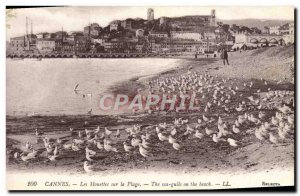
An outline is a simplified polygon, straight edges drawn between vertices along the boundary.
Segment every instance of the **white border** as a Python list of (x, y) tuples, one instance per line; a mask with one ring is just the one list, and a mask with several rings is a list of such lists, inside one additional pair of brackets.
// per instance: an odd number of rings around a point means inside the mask
[[(6, 101), (5, 84), (6, 80), (5, 61), (5, 39), (6, 41), (5, 32), (5, 5), (37, 5), (74, 5), (96, 6), (94, 5), (119, 6), (155, 6), (186, 6), (190, 5), (191, 6), (195, 5), (200, 6), (228, 6), (232, 5), (247, 6), (294, 6), (299, 9), (300, 0), (283, 0), (285, 1), (257, 0), (246, 1), (230, 0), (225, 1), (217, 0), (184, 0), (180, 1), (176, 0), (175, 1), (159, 0), (112, 0), (100, 2), (96, 0), (73, 1), (73, 2), (66, 0), (47, 0), (49, 1), (41, 0), (1, 0), (0, 3), (0, 37), (1, 46), (0, 49), (0, 62), (1, 60), (0, 69), (0, 87), (1, 91), (0, 102), (0, 116), (1, 114), (0, 122), (1, 126), (0, 157), (0, 185), (1, 195), (6, 195), (10, 194), (6, 190), (6, 174), (5, 167), (6, 169), (5, 148), (5, 134), (6, 130), (5, 125), (5, 115)], [(298, 158), (298, 164), (299, 162), (299, 150), (297, 154)], [(299, 127), (299, 120), (297, 117), (297, 123)], [(54, 193), (57, 195), (62, 195), (62, 193)], [(299, 50), (297, 50), (297, 54), (299, 58)], [(297, 139), (299, 143), (299, 132)], [(165, 193), (154, 193), (160, 195)], [(299, 79), (299, 72), (298, 76), (297, 83)], [(263, 195), (261, 194), (254, 193), (257, 195)], [(298, 30), (297, 35), (298, 37), (299, 32)], [(297, 20), (297, 26), (299, 24)], [(299, 90), (299, 84), (297, 90)], [(96, 193), (99, 194), (104, 194), (102, 193)]]

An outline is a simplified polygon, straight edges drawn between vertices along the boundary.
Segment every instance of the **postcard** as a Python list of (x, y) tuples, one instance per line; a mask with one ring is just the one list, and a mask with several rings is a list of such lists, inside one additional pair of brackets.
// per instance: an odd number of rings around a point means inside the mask
[(295, 47), (294, 7), (243, 7), (239, 6), (183, 7), (142, 7), (94, 6), (84, 7), (67, 6), (63, 7), (6, 7), (6, 182), (8, 191), (74, 190), (109, 191), (132, 190), (140, 191), (207, 190), (230, 190), (256, 188), (272, 190), (285, 187), (293, 191), (295, 187)]

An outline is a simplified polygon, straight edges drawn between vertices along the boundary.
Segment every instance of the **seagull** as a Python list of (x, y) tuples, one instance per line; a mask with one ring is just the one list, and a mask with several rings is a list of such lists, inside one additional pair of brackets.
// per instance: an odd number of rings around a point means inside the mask
[(279, 111), (285, 114), (290, 113), (292, 111), (291, 108), (290, 108), (284, 104), (283, 107), (277, 109), (279, 110)]
[(160, 141), (167, 141), (168, 139), (168, 137), (167, 137), (160, 132), (157, 134), (157, 135)]
[(64, 149), (68, 150), (72, 149), (72, 143), (68, 143), (70, 144), (64, 144), (63, 147)]
[(235, 125), (236, 127), (240, 127), (240, 124), (238, 120), (235, 120)]
[(58, 147), (56, 145), (55, 148), (53, 152), (53, 155), (58, 155)]
[(223, 138), (218, 137), (216, 134), (215, 134), (214, 133), (212, 138), (215, 143), (218, 143), (220, 141), (227, 141)]
[(176, 128), (173, 128), (171, 132), (171, 135), (174, 136), (177, 132)]
[(209, 121), (209, 120), (203, 113), (203, 116), (202, 117), (205, 122)]
[(139, 151), (142, 156), (145, 157), (145, 158), (150, 156), (150, 154), (148, 150), (144, 148), (142, 144), (140, 142), (139, 147)]
[(38, 131), (37, 127), (35, 130), (35, 134), (37, 137), (43, 135), (43, 133), (42, 132), (38, 132)]
[(196, 137), (200, 139), (202, 139), (204, 136), (205, 135), (198, 130), (197, 129), (194, 135)]
[(199, 119), (197, 120), (198, 124), (201, 124), (203, 122), (201, 121), (203, 120)]
[(271, 118), (271, 123), (276, 126), (277, 124), (278, 126), (279, 122), (274, 116)]
[(107, 130), (107, 127), (105, 127), (105, 134), (109, 136), (110, 135), (112, 134), (112, 130), (111, 132), (108, 128)]
[(79, 151), (80, 149), (78, 146), (73, 143), (72, 142), (72, 146), (71, 147), (73, 151)]
[(59, 138), (57, 138), (56, 142), (59, 144), (63, 143), (61, 142), (63, 141)]
[(89, 173), (94, 171), (94, 166), (89, 163), (88, 161), (84, 161), (84, 168), (85, 172)]
[(232, 131), (235, 133), (240, 133), (240, 129), (238, 128), (234, 125), (232, 127)]
[(76, 94), (78, 90), (77, 89), (79, 85), (79, 84), (80, 83), (76, 84), (74, 88), (74, 91)]
[(116, 136), (117, 137), (119, 138), (120, 136), (120, 131), (121, 130), (117, 129)]
[(264, 119), (266, 115), (266, 113), (262, 111), (260, 111), (258, 116), (260, 119)]
[(80, 144), (80, 145), (84, 143), (86, 141), (78, 139), (73, 139), (73, 142), (76, 144)]
[(46, 147), (47, 153), (52, 153), (54, 149), (50, 144)]
[(255, 134), (256, 138), (260, 140), (261, 141), (265, 140), (266, 139), (264, 135), (263, 134), (260, 129), (257, 128), (255, 131)]
[(205, 131), (207, 135), (211, 135), (217, 132), (215, 131), (210, 129), (209, 130), (206, 126)]
[(123, 142), (125, 152), (131, 152), (134, 148), (134, 147), (130, 145), (125, 142)]
[(48, 155), (48, 159), (51, 161), (56, 161), (59, 156), (57, 155)]
[(228, 142), (230, 146), (237, 147), (238, 146), (237, 141), (231, 138), (228, 138), (227, 141)]
[(270, 131), (269, 135), (269, 139), (271, 143), (276, 144), (279, 142), (277, 137), (272, 133)]
[(278, 128), (278, 136), (283, 140), (287, 138), (288, 137), (288, 133), (286, 131), (285, 132), (283, 128)]
[(88, 146), (86, 146), (85, 150), (87, 155), (88, 154), (95, 156), (96, 154), (96, 152), (88, 148)]
[(140, 146), (139, 145), (142, 141), (141, 140), (137, 138), (133, 138), (131, 141), (131, 145), (134, 147)]
[(87, 113), (87, 115), (91, 115), (92, 113), (92, 107)]
[(90, 154), (86, 152), (86, 159), (91, 162), (95, 160), (93, 159), (92, 159), (95, 155)]
[(118, 152), (118, 150), (114, 147), (112, 147), (109, 143), (105, 142), (104, 143), (104, 149), (109, 152), (111, 151), (114, 152)]
[(36, 158), (34, 157), (21, 155), (21, 160), (25, 162), (29, 161), (30, 160)]
[(96, 145), (99, 150), (102, 150), (104, 147), (103, 143), (102, 145), (99, 141), (95, 143), (97, 144)]
[(179, 143), (175, 142), (173, 143), (172, 144), (173, 148), (176, 150), (180, 150), (182, 147)]
[(19, 152), (15, 152), (14, 155), (15, 160), (16, 159), (20, 156)]
[(146, 149), (148, 149), (150, 144), (151, 143), (147, 142), (147, 141), (144, 137), (142, 140), (142, 146)]
[(173, 135), (169, 135), (168, 139), (169, 143), (171, 143), (172, 144), (177, 142), (177, 140), (176, 139), (171, 136)]

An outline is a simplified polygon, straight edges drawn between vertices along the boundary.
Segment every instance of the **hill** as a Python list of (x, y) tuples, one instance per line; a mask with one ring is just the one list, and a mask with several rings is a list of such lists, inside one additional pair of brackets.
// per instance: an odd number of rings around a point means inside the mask
[(218, 20), (218, 22), (222, 22), (224, 24), (228, 24), (230, 25), (235, 24), (239, 26), (243, 26), (252, 27), (258, 27), (259, 29), (263, 29), (264, 26), (278, 26), (285, 25), (283, 24), (294, 22), (291, 20), (272, 20), (254, 19), (243, 19), (239, 20)]

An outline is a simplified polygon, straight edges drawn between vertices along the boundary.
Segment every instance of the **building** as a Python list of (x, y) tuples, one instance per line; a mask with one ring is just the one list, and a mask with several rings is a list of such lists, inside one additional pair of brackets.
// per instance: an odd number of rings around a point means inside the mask
[(153, 21), (154, 19), (154, 10), (151, 8), (150, 7), (147, 11), (147, 20), (149, 21)]
[(216, 33), (212, 32), (204, 32), (203, 37), (204, 40), (210, 39), (208, 40), (213, 40), (217, 39), (217, 37)]
[(294, 24), (292, 23), (290, 23), (288, 29), (289, 27), (289, 31), (288, 34), (283, 35), (283, 38), (286, 44), (293, 44), (294, 42), (294, 36), (295, 38), (294, 31)]
[(270, 28), (266, 26), (262, 29), (262, 34), (270, 34)]
[(162, 38), (168, 38), (168, 33), (164, 32), (158, 32), (150, 31), (149, 34), (150, 36)]
[(136, 37), (140, 37), (144, 35), (144, 30), (142, 29), (137, 29), (136, 32)]
[(204, 39), (206, 40), (202, 40), (203, 48), (204, 52), (209, 53), (211, 53), (217, 50), (217, 48), (216, 39)]
[(160, 25), (167, 23), (167, 17), (162, 17), (159, 19)]
[(90, 39), (85, 36), (79, 36), (77, 37), (76, 38), (74, 44), (74, 51), (80, 53), (84, 53), (89, 52), (91, 44), (90, 41)]
[(36, 43), (36, 47), (39, 52), (42, 53), (46, 53), (51, 52), (55, 50), (55, 40), (45, 39), (37, 39)]
[(100, 44), (102, 47), (104, 44), (108, 39), (106, 38), (92, 38), (91, 41), (91, 43), (96, 44)]
[(289, 33), (289, 24), (288, 23), (279, 27), (279, 34), (282, 35), (288, 35)]
[(116, 21), (111, 22), (109, 26), (110, 27), (110, 31), (114, 30), (117, 31), (119, 30), (120, 25), (120, 21), (116, 20)]
[(26, 39), (25, 36), (21, 36), (19, 37), (15, 37), (10, 39), (10, 51), (13, 53), (19, 53), (24, 51), (29, 50), (29, 43)]
[(132, 21), (130, 20), (125, 20), (121, 22), (121, 26), (125, 29), (130, 30), (132, 29)]
[(105, 51), (112, 52), (119, 52), (123, 50), (124, 50), (124, 42), (119, 40), (112, 40), (108, 41), (103, 44)]
[(206, 47), (203, 42), (199, 41), (190, 40), (186, 39), (169, 39), (157, 38), (155, 39), (151, 39), (150, 42), (151, 52), (156, 53), (190, 53), (188, 54), (205, 53), (206, 51)]
[(189, 39), (197, 41), (201, 41), (202, 40), (202, 36), (201, 33), (190, 31), (171, 31), (171, 38), (176, 39)]
[(47, 38), (48, 39), (47, 37), (49, 37), (49, 33), (45, 32), (46, 33), (40, 33), (36, 34), (37, 39), (43, 39)]
[(50, 33), (48, 34), (44, 34), (44, 38), (47, 39), (55, 39), (56, 38), (56, 34), (54, 33)]
[(144, 45), (142, 44), (136, 44), (135, 49), (135, 50), (139, 52), (143, 52)]
[(279, 26), (274, 26), (269, 28), (269, 33), (272, 35), (280, 35), (281, 33), (281, 27)]
[(91, 36), (95, 37), (99, 36), (99, 35), (101, 31), (101, 26), (100, 28), (99, 24), (96, 23), (92, 23), (91, 25), (84, 27), (84, 29), (83, 34), (87, 36)]

